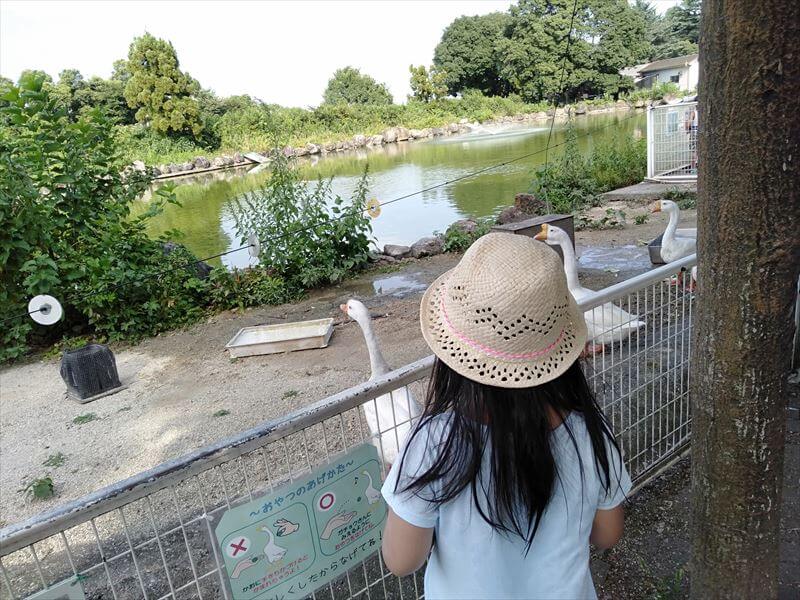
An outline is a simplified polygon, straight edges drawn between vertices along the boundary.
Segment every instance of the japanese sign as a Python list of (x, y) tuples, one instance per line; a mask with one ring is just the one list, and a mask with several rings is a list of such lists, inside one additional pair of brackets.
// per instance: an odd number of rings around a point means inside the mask
[(378, 550), (387, 510), (380, 493), (381, 471), (377, 451), (373, 445), (361, 445), (337, 460), (246, 504), (234, 507), (223, 514), (214, 532), (224, 560), (233, 597), (237, 600), (261, 599), (266, 600), (304, 598)]
[(85, 596), (81, 581), (82, 576), (75, 576), (51, 586), (46, 589), (28, 597), (27, 600), (84, 600)]

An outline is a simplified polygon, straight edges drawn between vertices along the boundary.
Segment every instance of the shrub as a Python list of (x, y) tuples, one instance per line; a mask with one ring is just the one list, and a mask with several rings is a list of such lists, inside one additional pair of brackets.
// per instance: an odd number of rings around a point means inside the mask
[(489, 232), (494, 221), (490, 218), (477, 220), (477, 227), (471, 232), (466, 232), (463, 228), (456, 225), (452, 225), (445, 231), (443, 249), (446, 252), (462, 252), (469, 248), (475, 240)]
[(331, 196), (331, 180), (322, 180), (310, 185), (301, 180), (298, 173), (281, 153), (275, 153), (270, 178), (263, 189), (244, 194), (233, 207), (236, 230), (244, 244), (251, 233), (255, 233), (263, 241), (259, 262), (272, 275), (285, 279), (289, 287), (302, 289), (339, 281), (348, 273), (367, 264), (372, 231), (369, 218), (364, 213), (367, 190), (367, 173), (362, 177), (354, 192), (352, 200), (348, 203), (339, 196)]
[[(88, 112), (71, 122), (64, 109), (42, 87), (42, 78), (30, 75), (4, 93), (0, 110), (0, 309), (0, 318), (24, 313), (28, 297), (48, 292), (61, 300), (67, 317), (57, 326), (37, 329), (40, 336), (57, 336), (76, 324), (88, 325), (112, 339), (130, 339), (154, 333), (184, 323), (197, 316), (201, 282), (198, 278), (180, 271), (178, 262), (195, 260), (185, 251), (165, 259), (160, 241), (150, 239), (145, 232), (147, 220), (175, 198), (170, 188), (159, 190), (148, 211), (136, 218), (130, 218), (130, 204), (149, 186), (150, 176), (140, 173), (121, 174), (123, 162), (117, 152), (111, 124), (97, 111)], [(13, 320), (0, 334), (0, 361), (24, 354), (35, 327), (31, 319)], [(160, 279), (155, 285), (152, 278), (159, 273)]]

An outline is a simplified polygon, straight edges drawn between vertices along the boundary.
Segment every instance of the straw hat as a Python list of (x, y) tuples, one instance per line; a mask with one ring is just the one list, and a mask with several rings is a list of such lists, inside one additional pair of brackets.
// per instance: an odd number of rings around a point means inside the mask
[(424, 294), (421, 305), (421, 326), (424, 339), (438, 357), (455, 371), (472, 380), (496, 387), (516, 388), (531, 387), (550, 381), (566, 371), (577, 358), (585, 345), (587, 333), (584, 318), (568, 289), (562, 264), (557, 254), (545, 244), (524, 236), (507, 233), (490, 233), (477, 240), (467, 251), (456, 267), (439, 277)]

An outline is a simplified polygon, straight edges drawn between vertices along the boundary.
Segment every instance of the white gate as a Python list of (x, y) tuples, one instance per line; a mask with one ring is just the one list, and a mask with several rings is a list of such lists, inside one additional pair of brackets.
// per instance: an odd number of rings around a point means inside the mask
[(649, 107), (647, 114), (647, 179), (670, 182), (695, 181), (697, 177), (698, 162), (697, 153), (697, 144), (699, 123), (697, 102), (682, 102), (680, 103)]

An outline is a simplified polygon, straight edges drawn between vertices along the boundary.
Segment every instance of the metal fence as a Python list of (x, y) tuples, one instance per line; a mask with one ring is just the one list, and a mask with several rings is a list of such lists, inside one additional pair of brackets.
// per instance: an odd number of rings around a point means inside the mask
[[(224, 562), (213, 540), (213, 529), (223, 511), (298, 478), (334, 455), (370, 439), (361, 406), (403, 386), (420, 400), (434, 359), (429, 357), (400, 368), (381, 379), (351, 388), (286, 416), (161, 465), (54, 510), (0, 530), (0, 592), (3, 598), (24, 598), (68, 578), (80, 578), (87, 598), (232, 598), (224, 583)], [(690, 435), (689, 364), (693, 293), (677, 274), (694, 264), (694, 255), (603, 290), (582, 301), (582, 308), (608, 324), (603, 334), (620, 338), (606, 345), (606, 351), (584, 360), (588, 377), (621, 442), (628, 468), (638, 485), (685, 450)], [(423, 591), (421, 574), (400, 578), (390, 575), (377, 552), (313, 595), (315, 599), (361, 598), (366, 599), (421, 599)], [(384, 423), (380, 428), (386, 437), (407, 423)], [(631, 327), (631, 318), (618, 318), (620, 307), (644, 323)]]
[(680, 102), (682, 103), (649, 107), (647, 114), (647, 177), (654, 180), (675, 182), (696, 180), (698, 164), (697, 153), (697, 140), (699, 123), (697, 102)]

